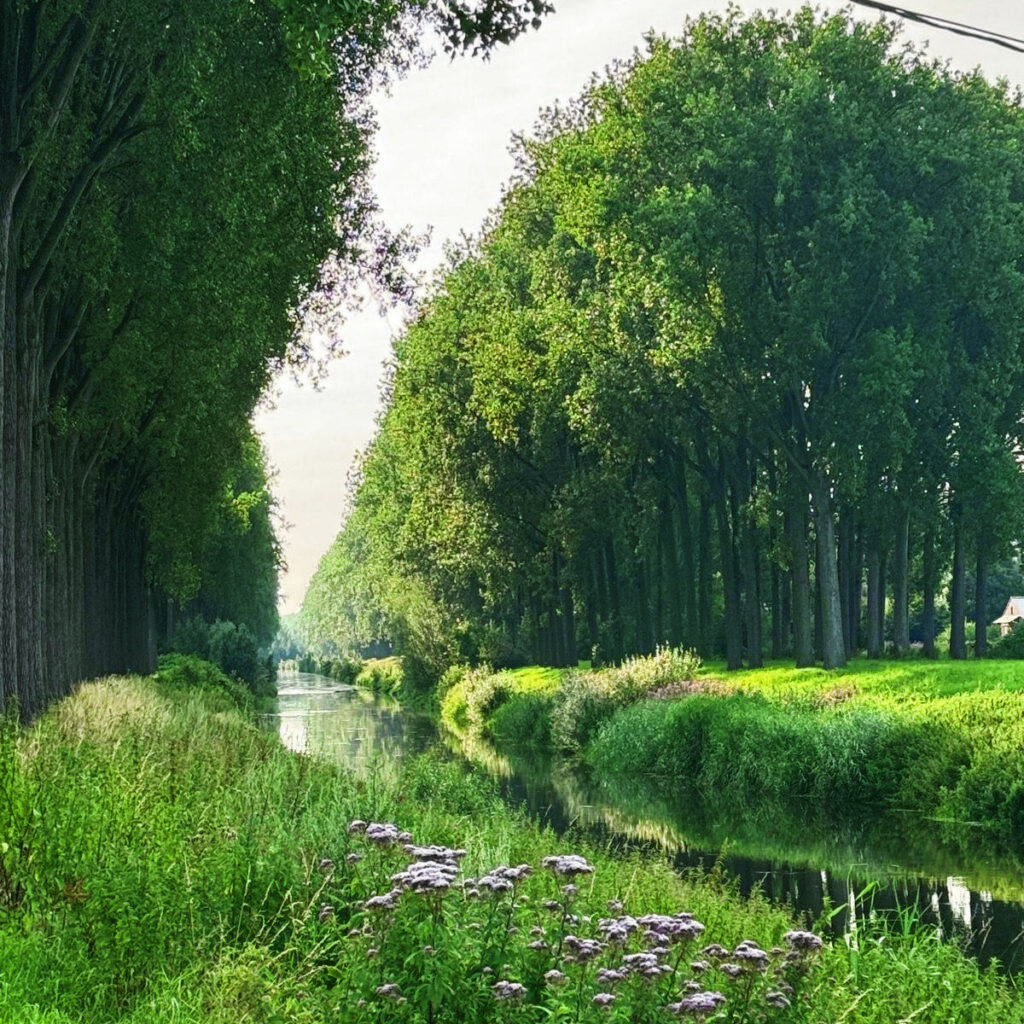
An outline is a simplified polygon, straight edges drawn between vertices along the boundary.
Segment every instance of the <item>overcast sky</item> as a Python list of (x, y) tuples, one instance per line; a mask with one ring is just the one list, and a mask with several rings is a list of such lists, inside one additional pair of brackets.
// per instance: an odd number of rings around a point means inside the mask
[[(591, 75), (616, 58), (629, 56), (649, 29), (676, 35), (687, 16), (710, 10), (723, 11), (727, 4), (700, 0), (555, 0), (556, 13), (545, 20), (543, 27), (498, 52), (488, 61), (438, 58), (425, 70), (412, 72), (376, 101), (379, 123), (375, 187), (388, 225), (432, 230), (432, 242), (420, 261), (425, 270), (438, 264), (444, 240), (477, 231), (513, 171), (508, 146), (513, 133), (531, 128), (541, 107), (576, 96)], [(401, 326), (400, 312), (383, 319), (372, 308), (350, 317), (342, 335), (346, 355), (334, 363), (321, 391), (280, 380), (273, 408), (261, 409), (255, 418), (277, 475), (274, 487), (287, 528), (281, 535), (288, 568), (281, 580), (281, 612), (297, 611), (317, 564), (337, 534), (344, 511), (347, 477), (354, 455), (372, 439), (383, 364), (390, 354), (391, 337)], [(964, 68), (982, 67), (988, 77), (1024, 81), (1024, 54), (908, 23), (906, 36), (929, 43), (930, 52)], [(1024, 38), (1024, 5), (1014, 0), (907, 0), (902, 6)], [(873, 13), (860, 7), (857, 15), (873, 21)], [(744, 11), (772, 5), (741, 3)]]

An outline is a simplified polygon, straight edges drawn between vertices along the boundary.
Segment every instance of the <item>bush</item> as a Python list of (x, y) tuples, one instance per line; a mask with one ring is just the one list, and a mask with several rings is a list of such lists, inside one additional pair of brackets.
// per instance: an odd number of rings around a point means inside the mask
[(225, 672), (247, 684), (252, 692), (256, 692), (260, 666), (259, 648), (254, 635), (245, 625), (237, 625), (229, 621), (218, 620), (210, 628), (210, 652), (211, 660), (218, 664)]
[(210, 625), (201, 616), (194, 616), (177, 624), (168, 646), (168, 652), (194, 656), (207, 662), (216, 660), (211, 656), (210, 633)]
[(162, 688), (173, 691), (200, 690), (212, 697), (222, 710), (233, 708), (250, 714), (253, 707), (252, 696), (245, 686), (238, 680), (229, 676), (216, 665), (192, 655), (172, 653), (160, 657), (158, 670), (154, 677)]
[(363, 663), (354, 679), (355, 685), (369, 689), (375, 692), (383, 693), (397, 697), (401, 692), (405, 679), (402, 659), (397, 657), (390, 657), (381, 659), (369, 659)]
[(695, 652), (659, 646), (654, 655), (629, 657), (620, 666), (594, 671), (571, 671), (566, 674), (553, 702), (551, 728), (552, 740), (560, 749), (578, 751), (583, 749), (604, 722), (611, 718), (614, 713), (639, 701), (655, 690), (675, 683), (692, 679), (701, 662)]
[(1008, 633), (991, 642), (989, 649), (989, 656), (994, 658), (1024, 660), (1024, 618), (1015, 622)]
[(197, 615), (178, 624), (169, 645), (169, 653), (190, 656), (216, 664), (224, 672), (243, 683), (255, 697), (276, 696), (275, 671), (272, 661), (262, 655), (256, 639), (249, 627), (218, 619), (212, 625)]

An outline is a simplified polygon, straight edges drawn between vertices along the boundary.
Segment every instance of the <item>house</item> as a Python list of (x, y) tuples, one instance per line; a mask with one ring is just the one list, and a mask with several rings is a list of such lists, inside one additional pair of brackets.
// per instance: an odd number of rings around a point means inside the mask
[(1011, 596), (1002, 615), (993, 622), (1000, 626), (1000, 635), (1003, 636), (1007, 635), (1015, 622), (1024, 617), (1024, 596)]

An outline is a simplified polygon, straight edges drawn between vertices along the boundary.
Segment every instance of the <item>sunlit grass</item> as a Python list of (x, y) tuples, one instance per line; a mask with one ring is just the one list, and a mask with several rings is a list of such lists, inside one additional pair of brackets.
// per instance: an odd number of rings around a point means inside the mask
[(1024, 690), (1024, 661), (987, 659), (960, 661), (916, 658), (899, 661), (882, 661), (855, 658), (844, 668), (829, 670), (818, 668), (797, 668), (790, 662), (770, 663), (763, 668), (728, 671), (724, 662), (706, 660), (699, 673), (700, 678), (721, 680), (734, 689), (761, 692), (771, 699), (822, 693), (838, 687), (851, 687), (859, 694), (884, 694), (914, 700), (999, 689), (1014, 691)]
[(524, 693), (540, 693), (549, 694), (554, 692), (559, 688), (565, 669), (537, 666), (527, 666), (511, 670), (509, 674), (515, 683), (517, 690)]
[[(691, 912), (707, 926), (706, 939), (731, 947), (750, 938), (769, 950), (794, 923), (786, 911), (758, 898), (742, 902), (725, 877), (678, 876), (657, 856), (617, 857), (569, 836), (559, 840), (500, 803), (490, 782), (433, 757), (379, 766), (362, 777), (287, 750), (234, 714), (213, 713), (205, 697), (162, 691), (141, 680), (106, 680), (82, 689), (25, 733), (0, 733), (0, 837), (0, 1020), (46, 1024), (320, 1024), (324, 1021), (481, 1024), (513, 1018), (526, 1024), (572, 1019), (599, 1024), (610, 1016), (590, 999), (597, 988), (593, 972), (562, 964), (577, 980), (565, 996), (545, 991), (541, 982), (546, 965), (558, 963), (562, 931), (595, 937), (613, 899), (630, 914)], [(1024, 1015), (1014, 988), (911, 926), (904, 936), (869, 927), (858, 935), (858, 946), (826, 945), (799, 1007), (772, 1020), (885, 1022), (1020, 1021)], [(362, 904), (372, 894), (387, 891), (404, 858), (400, 851), (356, 864), (349, 856), (361, 850), (346, 826), (353, 818), (395, 822), (421, 842), (465, 848), (464, 874), (477, 876), (499, 865), (533, 864), (517, 900), (468, 901), (459, 890), (425, 901), (408, 896), (393, 916), (372, 919)], [(571, 896), (574, 917), (544, 909), (545, 898), (560, 906), (571, 897), (540, 866), (546, 856), (571, 852), (587, 857), (595, 869)], [(648, 985), (627, 985), (611, 1016), (643, 1023), (667, 1019)], [(514, 1007), (495, 1004), (493, 982), (525, 982), (530, 997)], [(753, 988), (716, 975), (713, 984), (728, 992), (740, 1016)], [(408, 995), (407, 1004), (388, 1003), (376, 990), (386, 980)], [(527, 945), (539, 933), (548, 941), (545, 950)]]

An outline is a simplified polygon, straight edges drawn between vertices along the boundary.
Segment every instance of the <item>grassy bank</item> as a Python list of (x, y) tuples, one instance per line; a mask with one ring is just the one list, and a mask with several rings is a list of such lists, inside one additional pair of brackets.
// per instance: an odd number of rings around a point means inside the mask
[(443, 714), (450, 727), (512, 743), (547, 744), (577, 754), (604, 775), (651, 774), (737, 799), (808, 800), (838, 808), (855, 804), (910, 809), (922, 815), (975, 824), (1003, 842), (1024, 845), (1024, 663), (1018, 661), (858, 663), (834, 672), (779, 667), (727, 674), (714, 665), (675, 664), (663, 653), (614, 670), (573, 672), (538, 687), (520, 672), (469, 673), (444, 697)]
[(617, 856), (538, 831), (499, 801), (488, 783), (434, 759), (419, 759), (400, 769), (382, 764), (362, 777), (284, 750), (277, 741), (207, 696), (163, 689), (154, 680), (110, 679), (84, 686), (26, 733), (6, 726), (0, 745), (0, 1020), (59, 1024), (78, 1022), (248, 1022), (586, 1020), (703, 1019), (684, 1002), (696, 989), (725, 996), (708, 1020), (851, 1021), (1024, 1021), (1024, 1006), (1011, 986), (923, 932), (872, 925), (849, 942), (815, 948), (784, 912), (760, 900), (740, 901), (724, 879), (677, 878), (660, 860)]

